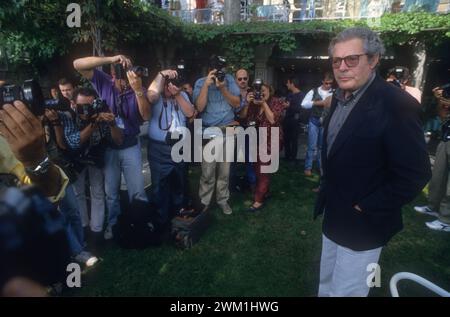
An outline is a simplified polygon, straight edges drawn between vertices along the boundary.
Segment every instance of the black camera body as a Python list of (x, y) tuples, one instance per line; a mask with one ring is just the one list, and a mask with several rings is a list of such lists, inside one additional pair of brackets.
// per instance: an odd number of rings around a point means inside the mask
[(46, 286), (65, 280), (67, 266), (70, 261), (70, 252), (63, 217), (49, 200), (33, 187), (22, 189), (10, 187), (0, 180), (0, 289), (11, 277), (25, 277)]
[(67, 98), (62, 97), (59, 99), (49, 99), (44, 101), (44, 108), (46, 109), (64, 112), (66, 111), (70, 111), (71, 107), (70, 99), (69, 101)]
[(217, 79), (220, 83), (224, 81), (226, 76), (226, 72), (225, 70), (227, 66), (227, 62), (225, 58), (221, 56), (213, 56), (210, 62), (210, 69), (216, 69), (216, 71), (215, 75)]
[(87, 104), (83, 105), (77, 105), (77, 113), (85, 116), (91, 120), (91, 118), (101, 113), (109, 112), (109, 108), (105, 101), (101, 99), (98, 98), (94, 100), (94, 101), (91, 105)]
[(253, 85), (253, 91), (255, 99), (255, 100), (259, 101), (262, 100), (262, 89), (263, 83), (262, 79), (258, 79), (260, 78), (254, 80), (252, 87)]
[(169, 79), (167, 76), (165, 79), (166, 84), (172, 83), (175, 86), (179, 88), (185, 83), (186, 83), (186, 74), (185, 65), (183, 61), (182, 61), (175, 66), (170, 69), (177, 71), (177, 77), (172, 79)]
[(126, 72), (127, 71), (131, 71), (135, 72), (137, 76), (142, 77), (147, 77), (149, 76), (149, 72), (148, 68), (141, 66), (132, 66), (128, 68), (125, 70), (122, 64), (119, 63), (114, 65), (115, 74), (115, 78), (120, 80), (124, 80), (127, 79)]
[(24, 81), (22, 85), (6, 85), (0, 88), (0, 110), (4, 104), (8, 103), (12, 104), (15, 100), (19, 100), (25, 103), (32, 113), (37, 116), (44, 114), (44, 109), (45, 103), (43, 94), (40, 86), (37, 81), (33, 79), (29, 79)]

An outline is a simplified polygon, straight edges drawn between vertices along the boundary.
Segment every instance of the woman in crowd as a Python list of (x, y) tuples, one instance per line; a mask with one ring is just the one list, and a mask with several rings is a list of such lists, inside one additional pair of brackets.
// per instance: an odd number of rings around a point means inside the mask
[(282, 113), (285, 108), (284, 102), (280, 99), (273, 96), (275, 90), (269, 85), (263, 82), (261, 90), (260, 98), (258, 98), (259, 93), (254, 91), (247, 94), (247, 104), (241, 112), (241, 117), (247, 119), (248, 126), (254, 125), (257, 129), (262, 127), (267, 129), (267, 138), (266, 149), (260, 149), (258, 141), (258, 148), (257, 161), (254, 165), (257, 179), (256, 188), (254, 195), (254, 201), (248, 211), (253, 212), (261, 210), (264, 206), (264, 202), (268, 197), (270, 182), (270, 173), (261, 173), (262, 166), (270, 165), (270, 162), (262, 162), (260, 153), (266, 153), (271, 156), (271, 135), (273, 132), (273, 128), (278, 128), (279, 134), (278, 141), (280, 147), (273, 149), (278, 151), (282, 148), (282, 129), (280, 129), (280, 124)]

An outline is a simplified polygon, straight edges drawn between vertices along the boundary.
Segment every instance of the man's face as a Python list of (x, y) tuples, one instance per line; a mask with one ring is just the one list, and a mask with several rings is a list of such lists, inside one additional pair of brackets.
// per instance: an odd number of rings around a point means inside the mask
[(236, 74), (236, 81), (238, 85), (241, 89), (247, 89), (248, 87), (248, 82), (249, 78), (248, 77), (248, 73), (244, 70), (238, 70)]
[[(92, 105), (95, 99), (93, 96), (88, 96), (78, 95), (76, 100), (77, 108), (77, 113), (78, 111), (78, 110), (83, 108), (83, 106), (87, 106), (92, 107)], [(78, 113), (81, 120), (85, 121), (89, 119), (89, 117), (83, 114)]]
[(72, 101), (74, 88), (72, 84), (66, 84), (64, 85), (59, 85), (59, 89), (60, 89), (62, 95), (66, 98)]
[(287, 89), (290, 91), (291, 91), (292, 85), (291, 81), (289, 80), (287, 80), (286, 85)]
[(326, 89), (327, 91), (331, 89), (333, 85), (334, 81), (333, 79), (325, 79), (322, 81), (322, 85), (325, 91)]
[(379, 60), (378, 56), (373, 57), (370, 61), (365, 52), (363, 46), (363, 41), (360, 39), (353, 39), (343, 42), (337, 43), (334, 47), (332, 59), (341, 58), (360, 55), (359, 57), (354, 57), (352, 62), (348, 62), (353, 65), (349, 67), (343, 59), (339, 65), (333, 65), (333, 72), (338, 85), (342, 90), (352, 92), (362, 87), (369, 79)]
[(193, 92), (193, 89), (191, 85), (187, 83), (186, 85), (185, 83), (182, 87), (182, 90), (191, 96), (192, 96)]

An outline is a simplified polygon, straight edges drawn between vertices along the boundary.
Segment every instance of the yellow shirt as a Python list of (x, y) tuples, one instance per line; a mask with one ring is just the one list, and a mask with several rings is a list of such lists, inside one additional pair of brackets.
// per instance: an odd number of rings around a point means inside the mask
[[(31, 180), (26, 173), (24, 167), (21, 162), (16, 159), (9, 146), (5, 139), (0, 135), (0, 173), (8, 174), (12, 174), (16, 176), (19, 180), (21, 184), (28, 185), (32, 183)], [(57, 196), (49, 197), (47, 198), (52, 202), (57, 202), (64, 196), (65, 190), (69, 180), (65, 173), (64, 173), (62, 169), (56, 166), (59, 170), (62, 178), (61, 184), (61, 188)]]

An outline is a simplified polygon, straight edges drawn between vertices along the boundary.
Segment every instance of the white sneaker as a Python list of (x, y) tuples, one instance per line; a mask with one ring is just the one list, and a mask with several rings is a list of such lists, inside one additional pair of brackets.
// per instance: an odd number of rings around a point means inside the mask
[(450, 232), (450, 225), (444, 223), (439, 220), (436, 220), (432, 222), (426, 222), (427, 227), (434, 230), (442, 231), (446, 232)]
[(113, 239), (113, 237), (112, 226), (107, 226), (107, 227), (104, 233), (104, 238), (105, 240), (109, 240)]
[(93, 266), (98, 262), (98, 258), (94, 256), (90, 253), (86, 251), (83, 251), (81, 252), (75, 256), (74, 255), (74, 260), (80, 263), (84, 264), (88, 267), (92, 267)]
[(228, 215), (232, 214), (232, 210), (228, 203), (221, 203), (223, 204), (219, 204), (219, 206), (222, 210), (224, 214)]
[(436, 217), (438, 216), (438, 213), (432, 210), (427, 206), (416, 206), (415, 205), (414, 210), (419, 213), (428, 215)]

